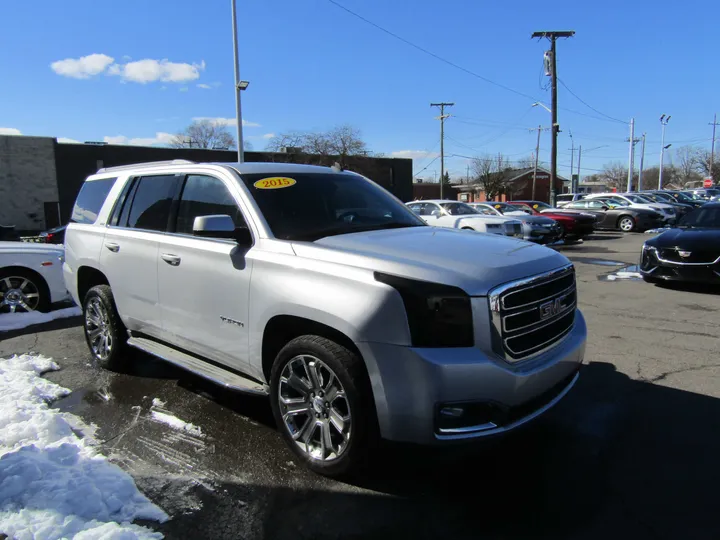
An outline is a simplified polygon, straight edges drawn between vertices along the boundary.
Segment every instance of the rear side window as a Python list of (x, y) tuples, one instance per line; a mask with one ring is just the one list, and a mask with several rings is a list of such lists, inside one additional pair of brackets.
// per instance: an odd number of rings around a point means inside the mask
[(199, 216), (216, 215), (229, 215), (237, 227), (245, 227), (246, 223), (236, 202), (224, 184), (220, 179), (208, 176), (196, 175), (190, 175), (187, 179), (179, 203), (176, 232), (184, 234), (193, 234), (193, 226), (195, 218)]
[(129, 213), (127, 227), (156, 231), (166, 231), (169, 216), (173, 197), (179, 181), (179, 177), (172, 175), (164, 175), (160, 176), (148, 176), (142, 177), (138, 180)]
[(86, 181), (83, 185), (77, 197), (70, 220), (72, 223), (91, 224), (95, 222), (108, 194), (113, 186), (117, 178), (107, 178), (105, 179)]

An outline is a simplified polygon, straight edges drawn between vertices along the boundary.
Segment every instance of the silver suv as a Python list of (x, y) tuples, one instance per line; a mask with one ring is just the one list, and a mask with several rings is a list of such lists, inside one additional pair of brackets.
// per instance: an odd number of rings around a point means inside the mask
[(362, 175), (323, 167), (273, 163), (205, 164), (176, 161), (102, 169), (88, 178), (81, 189), (66, 234), (65, 283), (77, 303), (83, 307), (85, 333), (91, 353), (103, 367), (114, 368), (126, 361), (125, 346), (135, 347), (227, 387), (246, 393), (269, 395), (277, 425), (290, 447), (312, 470), (329, 475), (343, 475), (362, 460), (377, 438), (424, 444), (439, 444), (503, 433), (533, 419), (557, 403), (576, 382), (585, 351), (586, 324), (577, 308), (574, 267), (556, 251), (513, 238), (428, 226), (392, 195)]

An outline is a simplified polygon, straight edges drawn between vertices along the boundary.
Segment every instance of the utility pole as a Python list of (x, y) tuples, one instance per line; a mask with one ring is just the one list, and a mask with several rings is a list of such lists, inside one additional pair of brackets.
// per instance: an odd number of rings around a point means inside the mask
[(665, 136), (665, 128), (671, 117), (664, 114), (660, 117), (660, 120), (662, 127), (661, 148), (659, 170), (658, 190), (662, 190), (662, 181), (664, 160), (665, 142), (664, 144)]
[(630, 138), (626, 140), (629, 141), (630, 145), (629, 150), (629, 165), (628, 176), (627, 191), (630, 192), (632, 191), (632, 183), (634, 172), (634, 163), (635, 147), (636, 143), (640, 141), (640, 139), (634, 137), (634, 118), (632, 118), (630, 124)]
[(716, 128), (719, 124), (717, 122), (717, 114), (714, 114), (712, 125), (711, 123), (713, 129), (712, 134), (711, 151), (709, 167), (709, 177), (715, 181), (713, 177), (714, 159), (714, 152), (716, 136)]
[(643, 133), (641, 139), (642, 144), (641, 147), (641, 153), (640, 166), (638, 182), (638, 191), (642, 191), (642, 180), (644, 164), (645, 145), (646, 137), (646, 133)]
[(449, 107), (454, 105), (454, 103), (442, 102), (440, 103), (431, 103), (430, 107), (439, 107), (440, 111), (440, 116), (435, 118), (440, 120), (440, 155), (441, 163), (440, 186), (440, 199), (443, 199), (444, 164), (444, 120), (451, 115), (444, 115), (444, 107)]
[(532, 34), (531, 38), (548, 38), (551, 44), (550, 53), (551, 88), (552, 100), (551, 104), (552, 126), (551, 172), (550, 178), (551, 186), (551, 199), (550, 203), (554, 206), (557, 195), (557, 188), (556, 184), (557, 176), (557, 135), (559, 131), (559, 127), (557, 119), (557, 73), (556, 38), (567, 38), (571, 37), (576, 33), (573, 31), (539, 31)]
[(237, 132), (237, 145), (238, 163), (244, 163), (244, 148), (242, 124), (241, 101), (241, 85), (239, 69), (238, 40), (236, 10), (236, 0), (231, 0), (232, 32), (233, 40), (234, 62), (235, 91), (236, 93), (236, 110)]
[[(578, 155), (577, 178), (577, 183), (575, 183), (573, 189), (573, 193), (575, 193), (579, 190), (580, 176), (580, 169), (581, 157), (582, 147), (580, 144), (579, 149)], [(571, 170), (571, 174), (572, 176), (572, 172)]]
[(539, 153), (540, 139), (540, 135), (544, 128), (540, 124), (537, 128), (532, 129), (528, 131), (537, 131), (538, 133), (536, 146), (535, 153), (534, 168), (533, 172), (532, 195), (532, 200), (536, 200), (536, 178), (537, 174)]
[(468, 163), (466, 171), (466, 184), (469, 184), (469, 171), (470, 167)]
[(574, 184), (572, 178), (574, 166), (574, 140), (570, 131), (569, 134), (571, 141), (571, 163), (570, 170), (571, 188), (571, 192), (573, 192), (572, 188)]

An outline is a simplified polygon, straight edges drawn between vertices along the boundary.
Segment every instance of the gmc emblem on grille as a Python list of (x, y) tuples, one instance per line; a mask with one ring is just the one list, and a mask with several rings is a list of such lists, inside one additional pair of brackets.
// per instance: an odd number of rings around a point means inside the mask
[(686, 258), (687, 258), (691, 256), (691, 252), (687, 251), (680, 251), (679, 249), (678, 253), (681, 257)]
[(544, 303), (539, 306), (540, 316), (541, 320), (554, 316), (562, 312), (569, 307), (564, 303), (568, 295), (565, 295)]

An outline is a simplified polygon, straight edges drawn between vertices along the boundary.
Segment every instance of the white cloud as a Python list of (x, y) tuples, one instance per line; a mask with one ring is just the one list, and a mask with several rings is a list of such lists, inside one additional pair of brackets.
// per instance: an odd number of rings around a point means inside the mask
[[(201, 121), (209, 121), (221, 126), (232, 127), (237, 126), (236, 118), (210, 117), (195, 117), (191, 120), (200, 122)], [(257, 123), (246, 121), (248, 120), (243, 119), (242, 124), (245, 127), (261, 127), (261, 125)]]
[(103, 141), (109, 144), (122, 145), (146, 146), (169, 145), (174, 139), (175, 135), (164, 132), (157, 132), (154, 138), (147, 137), (143, 138), (129, 138), (123, 135), (111, 136), (104, 136)]
[(82, 144), (81, 141), (76, 140), (71, 138), (61, 137), (57, 137), (57, 142), (60, 143)]
[(142, 84), (159, 81), (165, 82), (180, 83), (187, 82), (198, 79), (201, 71), (205, 69), (206, 65), (204, 61), (200, 63), (181, 63), (171, 62), (166, 59), (159, 60), (151, 59), (145, 59), (122, 64), (112, 64), (108, 70), (108, 75), (119, 76), (125, 80)]
[(265, 133), (267, 134), (263, 134), (262, 137), (264, 139), (273, 139), (271, 138), (275, 137), (275, 133)]
[(97, 53), (75, 59), (69, 58), (51, 63), (51, 69), (57, 74), (63, 76), (80, 79), (86, 79), (103, 72), (115, 59), (105, 54), (97, 54)]
[(429, 152), (422, 150), (403, 150), (391, 152), (391, 157), (398, 158), (421, 159), (438, 157), (440, 153)]
[(208, 90), (212, 88), (212, 86), (207, 84), (201, 83), (196, 85), (198, 86), (196, 87), (203, 89), (208, 89)]
[(15, 128), (0, 127), (0, 135), (22, 135), (21, 131)]

